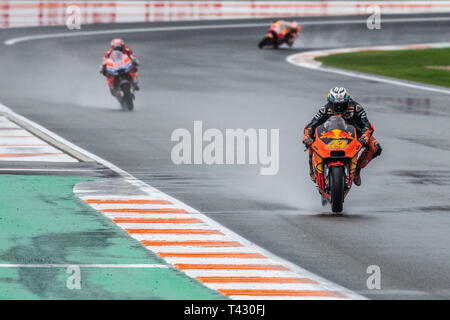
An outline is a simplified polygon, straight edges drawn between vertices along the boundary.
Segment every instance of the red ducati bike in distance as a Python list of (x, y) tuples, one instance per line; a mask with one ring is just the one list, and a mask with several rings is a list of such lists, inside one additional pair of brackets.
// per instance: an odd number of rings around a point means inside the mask
[(106, 61), (106, 72), (108, 77), (114, 77), (115, 87), (118, 91), (117, 98), (123, 110), (128, 110), (130, 111), (134, 109), (134, 104), (133, 100), (135, 99), (134, 90), (131, 80), (130, 72), (135, 66), (133, 62), (130, 57), (126, 54), (124, 54), (120, 51), (114, 50)]
[(356, 128), (348, 124), (340, 117), (336, 116), (332, 116), (323, 125), (316, 127), (315, 140), (311, 147), (313, 160), (313, 169), (316, 179), (316, 183), (318, 190), (322, 197), (322, 205), (331, 202), (332, 213), (341, 213), (343, 209), (343, 204), (344, 200), (351, 188), (356, 167), (358, 154), (362, 147), (361, 143), (357, 139)]

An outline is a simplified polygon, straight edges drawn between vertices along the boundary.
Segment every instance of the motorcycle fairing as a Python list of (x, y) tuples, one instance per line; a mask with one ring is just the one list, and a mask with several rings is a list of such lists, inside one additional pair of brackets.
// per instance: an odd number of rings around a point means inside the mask
[(126, 73), (130, 72), (133, 67), (133, 63), (129, 56), (120, 52), (114, 52), (110, 55), (112, 56), (107, 60), (106, 64), (106, 68), (107, 72), (115, 76), (122, 72)]
[(356, 130), (352, 125), (347, 125), (344, 127), (334, 126), (330, 125), (325, 127), (325, 124), (316, 128), (315, 136), (316, 138), (312, 146), (315, 152), (316, 152), (323, 158), (343, 157), (348, 158), (353, 158), (361, 148), (361, 144), (357, 140)]

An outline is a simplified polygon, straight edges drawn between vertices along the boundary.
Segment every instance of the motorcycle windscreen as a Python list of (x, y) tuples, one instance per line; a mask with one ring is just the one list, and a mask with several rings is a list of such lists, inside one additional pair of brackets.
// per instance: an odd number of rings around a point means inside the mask
[(133, 64), (131, 60), (128, 56), (129, 55), (123, 54), (121, 51), (115, 50), (111, 53), (110, 57), (107, 62), (107, 72), (113, 75), (117, 75), (122, 72), (128, 73), (132, 68)]

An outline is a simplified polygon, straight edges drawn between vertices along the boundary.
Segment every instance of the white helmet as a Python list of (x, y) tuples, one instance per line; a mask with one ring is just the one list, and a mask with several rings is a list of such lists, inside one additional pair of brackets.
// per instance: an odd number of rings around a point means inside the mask
[(349, 97), (348, 91), (343, 87), (334, 87), (329, 91), (328, 96), (328, 100), (331, 104), (333, 111), (337, 113), (342, 113), (346, 111), (348, 107)]

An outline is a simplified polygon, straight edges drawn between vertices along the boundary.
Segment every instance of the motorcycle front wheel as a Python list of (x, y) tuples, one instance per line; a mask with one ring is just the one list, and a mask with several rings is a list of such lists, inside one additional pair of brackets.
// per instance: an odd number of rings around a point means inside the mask
[(263, 47), (271, 44), (272, 40), (272, 39), (266, 36), (267, 37), (265, 37), (259, 42), (258, 47), (258, 48), (262, 49)]
[(122, 89), (124, 94), (123, 98), (121, 100), (121, 104), (122, 110), (126, 110), (131, 111), (134, 109), (134, 105), (133, 98), (130, 87), (130, 83), (126, 83), (122, 85)]
[(345, 180), (344, 171), (344, 167), (340, 166), (334, 166), (330, 168), (330, 191), (332, 211), (334, 213), (341, 213), (343, 209), (344, 195), (344, 184)]

